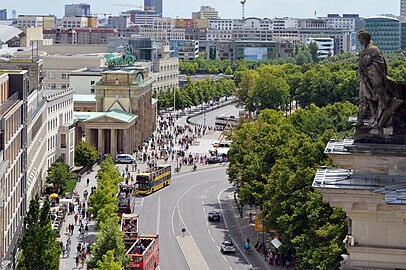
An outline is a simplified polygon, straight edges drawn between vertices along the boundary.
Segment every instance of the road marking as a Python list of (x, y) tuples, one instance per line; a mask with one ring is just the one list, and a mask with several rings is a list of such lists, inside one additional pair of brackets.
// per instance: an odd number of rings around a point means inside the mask
[(204, 207), (205, 204), (203, 200), (202, 199), (202, 204)]
[(215, 239), (211, 236), (212, 241), (215, 242)]
[(225, 261), (226, 263), (227, 261), (227, 260), (225, 256), (224, 255), (222, 256)]
[(211, 233), (209, 229), (208, 232), (209, 236)]
[(232, 267), (230, 265), (230, 269), (232, 270)]
[(217, 245), (217, 249), (220, 251), (219, 245), (218, 247)]
[(161, 192), (159, 192), (158, 201), (157, 219), (156, 234), (159, 234), (160, 219), (161, 205)]
[(220, 209), (223, 214), (223, 218), (226, 230), (227, 228), (228, 230), (228, 227), (226, 219), (224, 217), (224, 212), (222, 211), (222, 207), (220, 199), (221, 194), (229, 188), (225, 188), (227, 189), (224, 189), (219, 193), (217, 198)]

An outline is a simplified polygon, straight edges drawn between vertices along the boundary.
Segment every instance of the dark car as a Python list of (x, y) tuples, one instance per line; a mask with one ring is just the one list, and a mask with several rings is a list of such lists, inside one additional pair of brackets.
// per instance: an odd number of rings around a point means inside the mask
[(208, 217), (208, 221), (215, 221), (219, 222), (221, 220), (220, 213), (216, 211), (211, 211), (210, 213), (209, 211)]
[(214, 157), (208, 157), (206, 160), (206, 164), (213, 164), (220, 163), (224, 162), (224, 159), (222, 157), (216, 156)]

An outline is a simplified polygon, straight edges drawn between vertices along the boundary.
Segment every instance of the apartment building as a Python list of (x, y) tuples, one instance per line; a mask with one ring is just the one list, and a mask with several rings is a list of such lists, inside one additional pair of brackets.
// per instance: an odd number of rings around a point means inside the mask
[(46, 154), (47, 158), (47, 167), (49, 167), (55, 162), (57, 158), (62, 157), (68, 166), (74, 166), (75, 129), (73, 118), (73, 101), (74, 89), (71, 88), (57, 90), (53, 89), (44, 91), (44, 96), (47, 101), (47, 150)]
[(160, 18), (161, 14), (160, 13), (148, 10), (149, 11), (135, 10), (128, 10), (130, 11), (122, 12), (121, 11), (120, 16), (126, 17), (130, 17), (130, 21), (134, 24), (132, 25), (141, 26), (153, 26), (153, 22), (154, 18)]

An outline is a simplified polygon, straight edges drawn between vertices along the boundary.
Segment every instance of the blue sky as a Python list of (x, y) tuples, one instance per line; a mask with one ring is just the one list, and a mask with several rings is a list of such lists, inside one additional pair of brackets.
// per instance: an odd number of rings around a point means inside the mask
[[(270, 18), (287, 16), (292, 17), (314, 17), (315, 10), (318, 16), (326, 16), (327, 13), (357, 13), (364, 17), (380, 14), (392, 14), (399, 15), (400, 0), (389, 0), (385, 1), (379, 0), (247, 0), (245, 13), (247, 17), (253, 16), (262, 18), (266, 17)], [(118, 16), (119, 12), (132, 8), (113, 6), (112, 3), (134, 5), (143, 5), (143, 0), (54, 0), (0, 0), (0, 9), (4, 8), (8, 9), (8, 16), (11, 17), (11, 10), (16, 8), (17, 14), (52, 14), (62, 18), (64, 11), (64, 5), (74, 3), (86, 3), (90, 4), (92, 13), (111, 13)], [(191, 12), (199, 10), (201, 5), (209, 5), (215, 7), (219, 12), (220, 17), (225, 18), (241, 18), (241, 7), (240, 0), (163, 0), (164, 4), (164, 16), (173, 17), (187, 18), (191, 17)]]

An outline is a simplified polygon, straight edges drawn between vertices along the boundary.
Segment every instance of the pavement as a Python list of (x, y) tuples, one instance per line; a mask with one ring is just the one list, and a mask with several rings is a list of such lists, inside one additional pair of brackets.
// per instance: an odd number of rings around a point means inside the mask
[[(76, 265), (75, 258), (77, 254), (77, 248), (78, 244), (90, 243), (94, 243), (96, 239), (95, 220), (89, 220), (85, 218), (82, 220), (83, 224), (88, 224), (89, 232), (82, 237), (79, 232), (79, 221), (74, 227), (73, 233), (70, 237), (67, 228), (68, 224), (75, 224), (74, 215), (67, 214), (63, 223), (59, 239), (65, 246), (69, 237), (71, 241), (71, 248), (70, 252), (65, 254), (65, 256), (61, 255), (59, 270), (76, 269), (86, 269), (86, 264), (82, 264)], [(251, 239), (251, 245), (253, 246), (257, 240), (261, 241), (262, 234), (255, 231), (254, 222), (249, 220), (249, 212), (255, 213), (256, 209), (248, 207), (243, 207), (243, 215), (241, 219), (239, 210), (233, 198), (230, 198), (231, 203), (234, 204), (236, 221), (243, 235)], [(209, 130), (192, 144), (187, 152), (202, 155), (209, 155), (208, 150), (212, 148), (213, 143), (217, 142), (222, 131), (217, 131)], [(93, 169), (83, 176), (81, 181), (77, 183), (74, 192), (80, 196), (80, 204), (85, 203), (87, 208), (86, 200), (82, 197), (85, 190), (90, 193), (92, 186), (97, 186), (96, 175), (99, 168), (97, 164)], [(191, 242), (186, 238), (178, 238), (178, 243), (185, 256), (190, 258), (190, 269), (199, 269), (193, 267), (194, 258), (199, 257), (197, 246), (192, 247)], [(279, 267), (272, 266), (265, 262), (263, 255), (254, 250), (254, 256), (250, 257), (263, 265), (265, 269), (283, 269)], [(205, 165), (199, 162), (197, 165), (197, 170), (211, 168), (217, 166), (225, 166), (226, 164)], [(192, 166), (183, 165), (176, 174), (188, 172), (192, 171)], [(272, 235), (268, 233), (264, 233), (265, 246), (270, 247), (270, 243)], [(176, 125), (185, 125), (187, 115), (180, 118), (176, 121)], [(141, 171), (147, 169), (147, 163), (138, 163), (138, 168)], [(170, 158), (168, 162), (175, 169), (177, 165), (176, 158), (172, 161)], [(75, 205), (75, 213), (77, 213), (78, 205), (72, 198), (72, 201)], [(163, 163), (163, 159), (159, 159), (158, 164)], [(86, 182), (87, 178), (89, 178), (89, 187)], [(193, 126), (193, 116), (190, 121)], [(221, 107), (218, 111), (220, 115)]]

